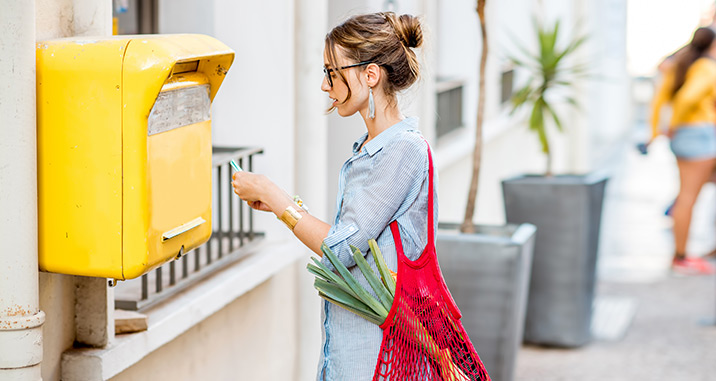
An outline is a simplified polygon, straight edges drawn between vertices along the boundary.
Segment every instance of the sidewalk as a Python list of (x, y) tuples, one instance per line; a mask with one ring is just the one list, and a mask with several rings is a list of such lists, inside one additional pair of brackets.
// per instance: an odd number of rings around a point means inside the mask
[[(662, 214), (678, 190), (678, 174), (666, 141), (656, 141), (648, 156), (641, 156), (630, 146), (626, 145), (615, 162), (608, 166), (613, 169), (605, 200), (598, 267), (598, 283), (593, 331), (599, 336), (591, 343), (578, 349), (558, 349), (524, 345), (517, 359), (516, 380), (524, 381), (657, 380), (697, 381), (716, 380), (716, 276), (678, 277), (669, 273), (669, 264), (673, 250), (670, 219)], [(703, 190), (695, 209), (689, 246), (690, 253), (702, 255), (716, 247), (716, 186), (709, 184)]]

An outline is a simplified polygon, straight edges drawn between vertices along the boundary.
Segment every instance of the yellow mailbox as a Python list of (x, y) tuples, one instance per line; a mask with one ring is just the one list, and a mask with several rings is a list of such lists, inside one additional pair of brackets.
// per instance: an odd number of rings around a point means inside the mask
[(37, 115), (39, 222), (39, 264), (42, 271), (119, 279), (135, 278), (207, 241), (211, 235), (212, 163), (210, 105), (234, 58), (234, 52), (216, 39), (200, 35), (153, 35), (149, 36), (118, 36), (96, 40), (72, 38), (37, 43)]

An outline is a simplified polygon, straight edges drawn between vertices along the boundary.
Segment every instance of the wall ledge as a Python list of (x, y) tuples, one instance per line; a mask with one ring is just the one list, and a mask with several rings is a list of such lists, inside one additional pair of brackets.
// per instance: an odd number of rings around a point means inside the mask
[(287, 240), (275, 241), (265, 240), (254, 247), (245, 259), (240, 260), (170, 299), (143, 312), (148, 315), (148, 329), (142, 332), (119, 335), (106, 348), (73, 348), (64, 352), (62, 356), (62, 379), (67, 381), (106, 380), (115, 376), (138, 362), (152, 352), (175, 339), (210, 316), (300, 259), (308, 256), (309, 252), (298, 240), (292, 238)]

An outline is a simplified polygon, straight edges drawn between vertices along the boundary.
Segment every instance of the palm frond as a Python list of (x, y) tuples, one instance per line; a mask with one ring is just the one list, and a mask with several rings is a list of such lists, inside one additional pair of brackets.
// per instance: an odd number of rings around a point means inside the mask
[(581, 106), (578, 101), (574, 97), (568, 96), (569, 97), (565, 97), (565, 101), (569, 104), (573, 106), (578, 109), (581, 109)]
[(540, 96), (533, 105), (532, 111), (530, 117), (530, 129), (536, 132), (538, 136), (544, 153), (549, 153), (549, 144), (548, 142), (544, 124), (544, 99)]
[[(590, 63), (584, 62), (575, 64), (567, 61), (587, 40), (587, 35), (578, 35), (561, 44), (560, 36), (564, 33), (560, 19), (551, 24), (543, 24), (533, 15), (533, 28), (537, 43), (537, 55), (532, 54), (523, 46), (517, 43), (518, 39), (513, 39), (518, 49), (522, 54), (519, 59), (510, 58), (514, 65), (530, 71), (531, 75), (526, 84), (519, 88), (512, 96), (512, 115), (518, 108), (529, 107), (528, 125), (530, 130), (535, 132), (539, 140), (542, 150), (545, 154), (550, 155), (550, 147), (546, 130), (547, 118), (552, 119), (560, 132), (564, 132), (564, 126), (553, 102), (561, 99), (573, 106), (578, 107), (576, 100), (571, 94), (563, 95), (564, 89), (571, 90), (576, 80), (589, 75)], [(560, 89), (556, 94), (554, 89)]]
[(544, 107), (551, 115), (556, 126), (559, 131), (562, 132), (564, 131), (563, 127), (558, 115), (552, 107), (548, 102), (544, 102)]
[[(532, 52), (523, 45), (520, 41), (520, 39), (515, 36), (511, 31), (507, 31), (510, 40), (514, 45), (519, 52), (521, 56), (528, 59), (533, 62), (525, 62), (526, 64), (535, 65), (539, 65), (539, 54)], [(510, 55), (510, 59), (512, 59), (520, 61), (524, 61)]]
[(513, 113), (518, 109), (525, 105), (530, 99), (532, 95), (535, 91), (533, 87), (532, 88), (533, 79), (529, 79), (527, 84), (514, 93), (512, 99), (512, 108), (511, 113)]

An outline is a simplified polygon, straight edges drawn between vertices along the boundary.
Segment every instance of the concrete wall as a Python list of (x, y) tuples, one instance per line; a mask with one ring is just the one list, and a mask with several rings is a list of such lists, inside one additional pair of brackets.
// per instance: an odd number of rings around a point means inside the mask
[[(213, 134), (213, 144), (224, 146), (262, 146), (266, 152), (255, 160), (255, 171), (266, 175), (290, 193), (294, 191), (293, 159), (294, 155), (294, 38), (294, 0), (282, 0), (278, 2), (238, 2), (227, 0), (213, 0), (208, 2), (214, 10), (213, 19), (214, 36), (236, 51), (236, 58), (212, 106)], [(258, 229), (274, 234), (289, 235), (284, 226), (276, 223), (274, 216), (260, 212), (256, 221)], [(194, 31), (167, 23), (160, 24), (160, 30), (193, 32)], [(173, 20), (181, 26), (181, 19)], [(315, 90), (320, 93), (319, 83)]]
[(42, 380), (47, 381), (60, 380), (61, 374), (61, 356), (64, 351), (71, 348), (75, 339), (74, 315), (75, 315), (74, 277), (60, 274), (40, 273), (40, 305), (47, 317), (43, 329), (43, 347)]
[(113, 381), (158, 380), (294, 380), (296, 337), (296, 326), (294, 316), (296, 303), (291, 291), (296, 281), (294, 268), (288, 268), (171, 342), (149, 355), (132, 367), (112, 378)]

